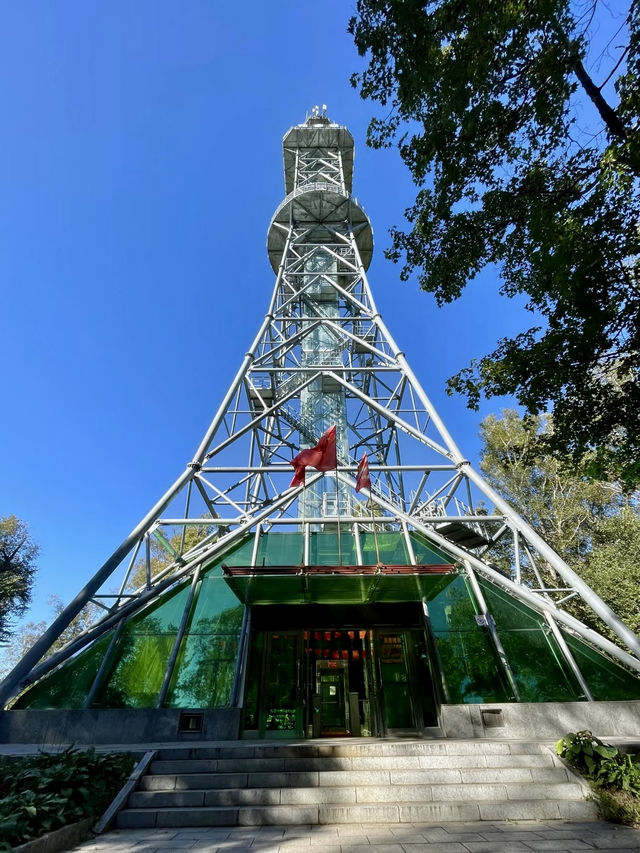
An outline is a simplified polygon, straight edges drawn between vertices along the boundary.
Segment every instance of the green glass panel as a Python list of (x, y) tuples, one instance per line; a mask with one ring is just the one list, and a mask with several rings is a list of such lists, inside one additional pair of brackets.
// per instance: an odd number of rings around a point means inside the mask
[(588, 645), (574, 637), (565, 634), (565, 639), (583, 676), (586, 681), (595, 700), (601, 701), (610, 700), (635, 700), (640, 699), (640, 678), (635, 676)]
[(312, 532), (310, 536), (310, 552), (309, 561), (311, 565), (325, 566), (352, 565), (357, 563), (357, 558), (353, 536), (349, 531), (340, 531), (340, 538), (337, 531), (328, 533)]
[(521, 702), (532, 702), (573, 701), (585, 698), (573, 676), (568, 671), (568, 665), (561, 660), (561, 653), (553, 637), (542, 630), (502, 631), (498, 625), (498, 632), (513, 673), (520, 695)]
[(489, 609), (495, 619), (496, 627), (520, 693), (520, 700), (524, 702), (571, 701), (585, 698), (576, 679), (542, 616), (486, 581), (482, 581), (481, 585)]
[(296, 635), (273, 633), (270, 638), (269, 674), (265, 688), (265, 697), (264, 710), (265, 718), (264, 725), (267, 732), (295, 734), (299, 732), (301, 712), (297, 698), (296, 667), (298, 639)]
[(439, 632), (455, 630), (470, 631), (478, 628), (475, 619), (476, 611), (463, 575), (453, 575), (451, 582), (431, 599), (428, 606), (429, 617), (432, 629)]
[(402, 633), (396, 632), (392, 634), (380, 634), (377, 643), (377, 652), (379, 660), (385, 713), (385, 721), (387, 728), (414, 728), (414, 723), (410, 697), (405, 645), (406, 639)]
[(446, 688), (444, 692), (447, 702), (455, 704), (462, 703), (466, 704), (509, 701), (509, 693), (497, 655), (489, 637), (479, 629), (468, 631), (434, 632), (435, 639)]
[(243, 609), (237, 597), (223, 578), (208, 575), (203, 578), (198, 591), (194, 610), (187, 630), (189, 634), (204, 634), (227, 633), (239, 630), (242, 621)]
[(432, 598), (443, 585), (442, 576), (414, 575), (382, 575), (376, 587), (371, 601), (382, 603), (396, 603), (408, 601), (421, 601), (423, 597)]
[(226, 582), (238, 599), (246, 604), (305, 604), (305, 594), (303, 588), (303, 582), (300, 576), (286, 576), (280, 575), (263, 577), (254, 576), (234, 577), (227, 578)]
[(414, 659), (417, 672), (417, 687), (421, 700), (424, 726), (438, 726), (436, 698), (434, 694), (432, 673), (436, 671), (435, 666), (428, 651), (425, 633), (421, 630), (413, 630), (411, 634)]
[(224, 563), (229, 566), (249, 566), (251, 563), (254, 541), (254, 535), (248, 534), (238, 542), (231, 546), (222, 555), (218, 555), (206, 568), (206, 576), (222, 576), (221, 564)]
[(257, 730), (259, 725), (258, 710), (258, 701), (264, 649), (265, 632), (252, 632), (245, 691), (244, 710), (244, 730)]
[(261, 534), (260, 538), (257, 556), (257, 567), (264, 566), (295, 566), (300, 565), (303, 559), (304, 547), (302, 533), (291, 533), (273, 532)]
[(128, 621), (126, 630), (130, 633), (137, 634), (152, 635), (177, 631), (182, 619), (189, 592), (189, 584), (181, 587), (178, 591), (162, 597), (159, 602), (152, 607), (148, 608), (141, 614), (133, 617)]
[(98, 696), (95, 703), (96, 707), (151, 708), (155, 707), (159, 691), (163, 681), (170, 653), (174, 643), (176, 634), (145, 635), (133, 633), (127, 628), (119, 640), (114, 658), (116, 663)]
[(443, 694), (449, 703), (477, 703), (509, 701), (509, 694), (504, 673), (493, 642), (486, 629), (477, 625), (475, 608), (463, 576), (458, 574), (450, 583), (429, 601), (428, 612), (442, 670)]
[(411, 531), (410, 538), (417, 563), (426, 565), (451, 564), (455, 562), (453, 558), (445, 554), (434, 545), (428, 542), (424, 537), (417, 533)]
[(20, 697), (12, 707), (18, 709), (55, 709), (73, 709), (82, 708), (102, 661), (111, 639), (111, 633), (96, 641), (87, 649), (36, 684)]
[(379, 562), (390, 565), (406, 565), (410, 562), (407, 552), (403, 533), (394, 531), (392, 532), (361, 532), (360, 536), (364, 563), (368, 565), (374, 565)]
[(318, 671), (316, 685), (318, 700), (320, 704), (320, 712), (322, 732), (326, 735), (331, 732), (346, 732), (348, 723), (347, 711), (348, 693), (348, 672), (346, 668), (341, 667), (334, 670), (322, 669)]
[(225, 634), (207, 635), (196, 634), (183, 637), (179, 654), (165, 704), (168, 707), (197, 709), (204, 708), (223, 708), (229, 705), (236, 669), (238, 646), (238, 634)]
[(307, 578), (309, 601), (315, 603), (327, 603), (360, 604), (368, 600), (376, 581), (375, 576), (367, 575), (363, 576), (335, 575), (312, 575)]

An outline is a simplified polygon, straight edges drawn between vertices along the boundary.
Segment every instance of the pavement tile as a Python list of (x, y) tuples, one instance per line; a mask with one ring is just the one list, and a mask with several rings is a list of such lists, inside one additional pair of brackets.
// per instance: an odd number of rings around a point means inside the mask
[[(239, 828), (234, 826), (224, 825), (220, 826), (186, 827), (180, 830), (180, 833), (186, 836), (192, 835), (190, 836), (198, 837), (205, 835), (208, 837), (227, 837)], [(246, 832), (246, 826), (244, 829)]]
[(640, 852), (640, 831), (599, 821), (577, 821), (493, 820), (485, 822), (412, 823), (383, 825), (377, 824), (317, 825), (247, 827), (210, 827), (116, 830), (74, 847), (75, 853), (185, 853), (310, 853), (534, 853), (539, 850), (555, 853), (578, 853), (597, 850), (623, 853)]
[[(309, 844), (299, 843), (295, 839), (288, 843), (281, 840), (278, 844), (278, 848), (279, 853), (309, 853)], [(254, 849), (254, 850), (262, 852), (262, 848), (261, 844), (258, 842)], [(338, 852), (339, 850), (339, 846), (337, 846)]]
[(559, 845), (570, 849), (572, 853), (575, 851), (588, 850), (594, 851), (594, 845), (582, 841), (576, 838), (568, 841), (548, 839), (534, 839), (532, 838), (527, 840), (527, 845), (530, 850), (535, 851), (557, 851)]
[(530, 843), (536, 840), (544, 840), (538, 833), (523, 831), (513, 828), (509, 828), (502, 832), (494, 830), (484, 832), (480, 830), (483, 840), (496, 842), (509, 841), (520, 841)]
[(580, 830), (575, 830), (564, 827), (558, 829), (548, 828), (541, 829), (537, 832), (537, 836), (542, 839), (562, 840), (565, 839), (576, 839), (590, 843), (593, 843), (593, 839), (597, 839), (598, 835), (592, 831)]
[(400, 843), (400, 839), (390, 833), (383, 833), (377, 834), (368, 832), (366, 835), (367, 842), (371, 845), (381, 846), (384, 845), (392, 845)]
[(531, 847), (521, 841), (503, 839), (499, 840), (478, 842), (469, 842), (464, 845), (466, 849), (470, 853), (531, 853)]
[(245, 841), (229, 842), (215, 842), (214, 845), (218, 851), (224, 851), (224, 853), (243, 853), (245, 851), (253, 849), (254, 853), (256, 849), (253, 845), (252, 841), (244, 840)]
[[(418, 839), (418, 835), (429, 843), (441, 842), (446, 842), (450, 841), (450, 835), (441, 825), (421, 825), (419, 830), (415, 831), (416, 837), (416, 842)], [(394, 826), (394, 834), (398, 835), (402, 834), (402, 824), (396, 829)], [(404, 835), (408, 844), (413, 838), (415, 833), (411, 832), (410, 835)]]
[(374, 845), (367, 844), (363, 845), (346, 843), (341, 845), (341, 849), (342, 853), (403, 853), (403, 846), (399, 844), (391, 844), (377, 843)]
[(362, 834), (346, 834), (338, 836), (338, 842), (344, 849), (347, 845), (356, 846), (365, 846), (369, 844), (368, 838)]
[(203, 839), (195, 843), (189, 850), (193, 853), (216, 853), (219, 849), (216, 842), (208, 842)]
[[(206, 850), (214, 851), (215, 850), (219, 852), (223, 850), (233, 850), (233, 853), (256, 853), (256, 847), (218, 847), (214, 844), (210, 847), (208, 847), (204, 844), (199, 844), (198, 846), (202, 853)], [(271, 853), (278, 853), (278, 848), (274, 847)], [(260, 853), (264, 853), (266, 852), (261, 850)], [(195, 847), (191, 849), (195, 849)]]
[(612, 833), (608, 836), (598, 837), (593, 842), (595, 849), (604, 850), (612, 850), (618, 852), (621, 848), (636, 850), (640, 850), (640, 830), (631, 830), (632, 834), (626, 832)]
[(480, 842), (485, 840), (484, 836), (477, 830), (474, 832), (462, 832), (456, 833), (452, 831), (447, 833), (446, 839), (442, 839), (448, 842), (457, 842), (463, 844), (467, 844), (473, 842)]
[[(279, 853), (309, 853), (310, 848), (305, 845), (292, 845), (281, 843), (279, 847)], [(322, 849), (328, 853), (341, 853), (341, 846), (336, 838), (333, 842), (327, 843)], [(258, 844), (254, 850), (262, 852), (262, 847)]]

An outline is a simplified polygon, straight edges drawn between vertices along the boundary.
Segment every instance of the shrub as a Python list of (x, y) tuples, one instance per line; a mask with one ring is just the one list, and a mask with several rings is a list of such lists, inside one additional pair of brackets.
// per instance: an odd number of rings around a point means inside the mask
[(58, 753), (41, 753), (35, 756), (17, 757), (0, 756), (0, 849), (7, 849), (84, 818), (98, 816), (105, 810), (130, 773), (135, 759), (129, 754), (98, 754), (93, 749), (83, 751), (68, 749)]
[(555, 747), (556, 752), (591, 782), (596, 791), (602, 816), (606, 819), (637, 826), (640, 822), (640, 765), (637, 760), (637, 756), (632, 756), (604, 743), (587, 730), (568, 734), (556, 742)]

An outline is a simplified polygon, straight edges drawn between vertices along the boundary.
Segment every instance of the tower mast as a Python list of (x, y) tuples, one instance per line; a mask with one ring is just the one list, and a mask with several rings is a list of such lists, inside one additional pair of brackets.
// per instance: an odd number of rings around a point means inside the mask
[[(482, 578), (542, 615), (559, 637), (561, 628), (640, 672), (640, 640), (479, 474), (460, 451), (378, 312), (366, 274), (374, 251), (369, 217), (352, 194), (354, 147), (352, 135), (316, 107), (303, 123), (290, 128), (283, 140), (285, 197), (272, 216), (266, 246), (276, 281), (266, 315), (202, 441), (183, 472), (2, 683), (0, 697), (4, 703), (22, 689), (147, 608), (166, 593), (193, 578), (241, 544), (249, 548), (248, 569), (255, 573), (263, 566), (261, 538), (274, 534), (298, 534), (283, 540), (282, 565), (312, 567), (320, 562), (318, 533), (337, 532), (337, 548), (329, 557), (335, 566), (368, 567), (377, 562), (366, 549), (370, 538), (393, 533), (402, 545), (402, 559), (388, 552), (384, 560), (419, 571), (415, 537), (446, 553), (476, 591), (477, 606), (498, 648), (502, 648), (477, 579)], [(307, 471), (305, 484), (291, 488), (291, 460), (302, 448), (314, 446), (328, 427), (337, 426), (337, 469), (327, 472)], [(563, 601), (579, 595), (616, 634), (632, 654), (582, 624), (562, 607)], [(43, 657), (84, 606), (98, 602), (105, 614), (92, 626), (48, 658)], [(514, 563), (511, 577), (494, 567), (492, 550), (509, 541)], [(361, 495), (354, 493), (356, 469), (364, 453), (368, 455), (372, 486)], [(164, 555), (158, 572), (150, 571), (154, 549)], [(565, 643), (563, 650), (571, 670), (580, 673)], [(554, 588), (544, 584), (550, 570), (559, 578)], [(132, 583), (144, 564), (148, 567), (143, 583)], [(168, 685), (180, 637), (164, 678)]]

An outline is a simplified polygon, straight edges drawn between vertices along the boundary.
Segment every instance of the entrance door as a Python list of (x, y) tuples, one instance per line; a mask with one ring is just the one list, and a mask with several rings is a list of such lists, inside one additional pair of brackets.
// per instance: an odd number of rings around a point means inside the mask
[(382, 710), (383, 728), (387, 733), (391, 730), (417, 730), (438, 725), (436, 704), (430, 668), (427, 662), (427, 657), (424, 632), (414, 630), (393, 629), (376, 632), (376, 647)]
[(265, 647), (265, 663), (263, 669), (263, 700), (261, 704), (260, 735), (268, 738), (295, 737), (302, 735), (302, 712), (300, 676), (300, 632), (268, 632)]
[(255, 612), (249, 646), (243, 710), (243, 738), (278, 738), (349, 736), (380, 736), (395, 730), (414, 731), (437, 725), (437, 708), (425, 635), (410, 609), (357, 609), (338, 606), (330, 607), (265, 607)]
[(316, 665), (316, 693), (313, 698), (314, 717), (313, 726), (315, 736), (346, 735), (350, 730), (348, 667), (346, 661), (318, 661)]

